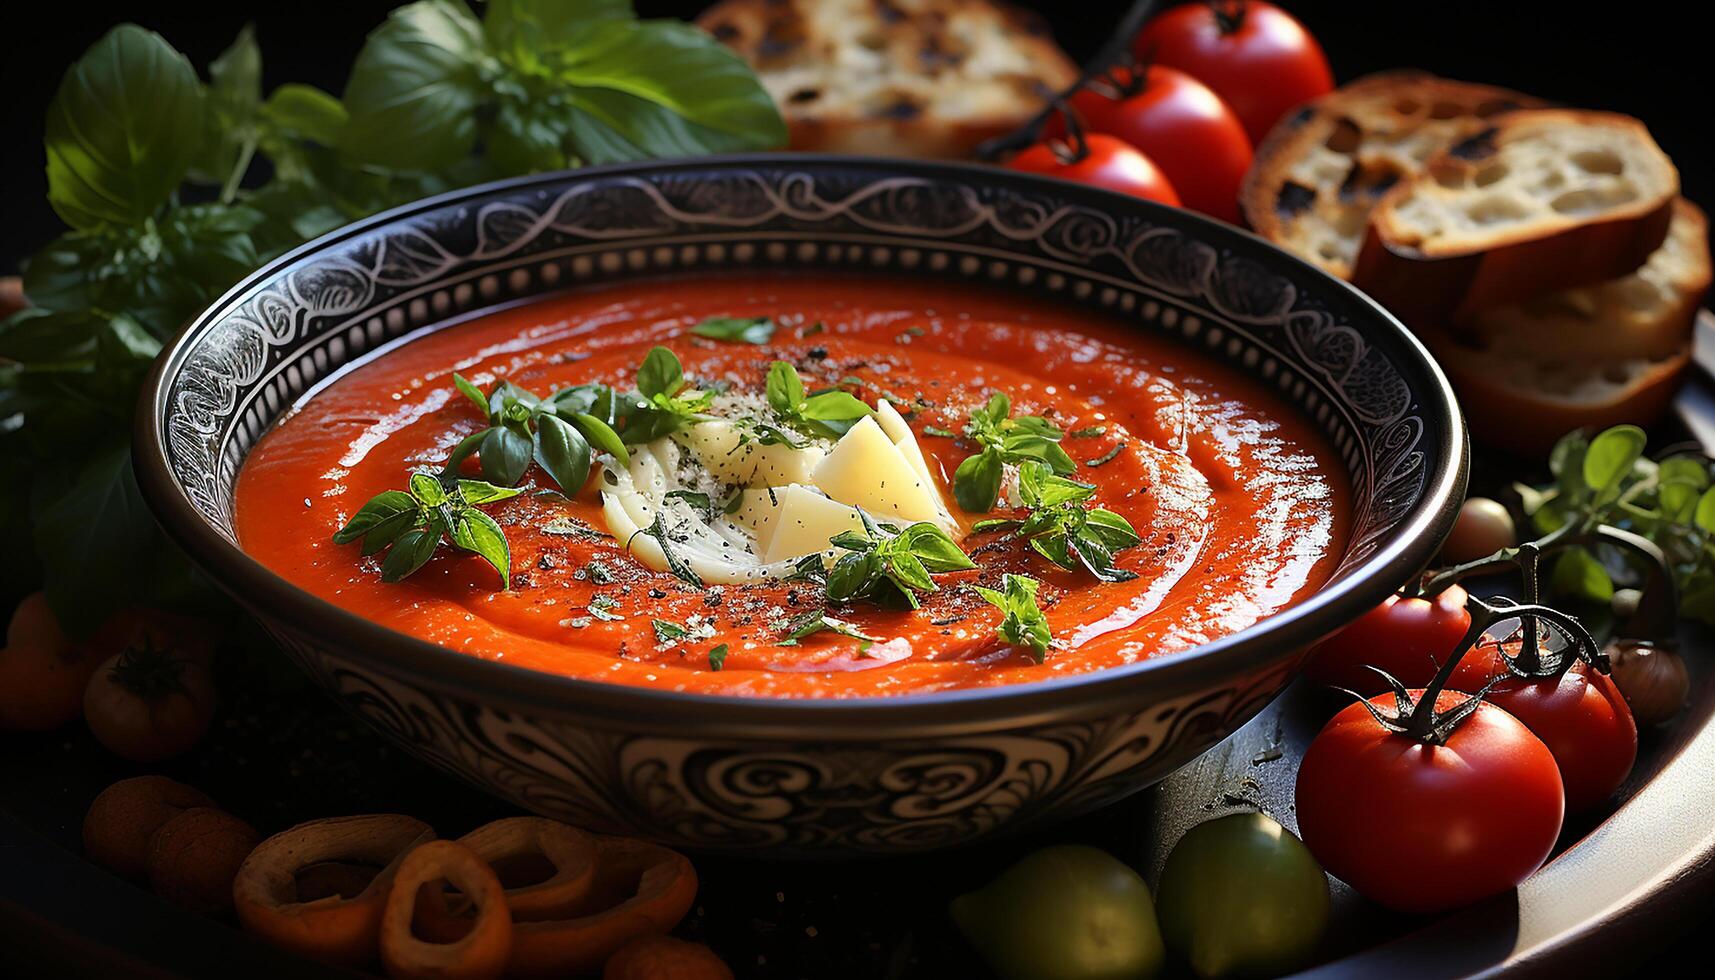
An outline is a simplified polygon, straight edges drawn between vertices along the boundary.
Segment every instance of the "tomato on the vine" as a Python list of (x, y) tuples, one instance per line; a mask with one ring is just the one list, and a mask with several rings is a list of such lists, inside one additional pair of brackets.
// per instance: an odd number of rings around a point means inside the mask
[(1315, 682), (1369, 695), (1387, 690), (1387, 683), (1370, 666), (1379, 667), (1409, 687), (1425, 687), (1463, 639), (1471, 623), (1467, 591), (1453, 584), (1432, 598), (1406, 598), (1396, 594), (1323, 642), (1314, 650), (1304, 673)]
[(1239, 220), (1238, 191), (1252, 160), (1252, 145), (1241, 122), (1212, 89), (1182, 70), (1151, 64), (1136, 85), (1130, 72), (1117, 72), (1118, 89), (1103, 83), (1079, 90), (1070, 101), (1088, 129), (1120, 138), (1142, 152), (1160, 167), (1186, 207), (1235, 223)]
[(1181, 206), (1181, 201), (1172, 184), (1155, 163), (1137, 149), (1117, 138), (1097, 133), (1085, 135), (1085, 152), (1080, 160), (1076, 158), (1072, 144), (1057, 140), (1044, 141), (1027, 148), (1006, 163), (1011, 169), (1065, 179), (1136, 196), (1174, 206)]
[[(1339, 712), (1313, 740), (1302, 761), (1296, 784), (1296, 809), (1302, 838), (1323, 867), (1373, 901), (1401, 911), (1425, 913), (1452, 909), (1513, 888), (1544, 863), (1559, 836), (1564, 814), (1564, 787), (1553, 754), (1525, 725), (1499, 707), (1481, 702), (1438, 742), (1396, 732), (1381, 722), (1364, 703), (1356, 703)], [(1435, 700), (1436, 710), (1450, 713), (1471, 696), (1443, 690)], [(1385, 712), (1393, 698), (1386, 695), (1369, 703)]]
[[(1535, 678), (1506, 676), (1487, 691), (1486, 700), (1506, 710), (1520, 721), (1546, 745), (1559, 765), (1569, 813), (1583, 811), (1605, 802), (1624, 781), (1635, 763), (1638, 745), (1637, 729), (1631, 710), (1612, 679), (1579, 660), (1558, 677)], [(1517, 656), (1523, 641), (1516, 637), (1501, 643), (1485, 641), (1466, 654), (1454, 670), (1450, 685), (1458, 690), (1476, 691), (1494, 677), (1509, 673), (1505, 658)]]
[(1189, 73), (1214, 90), (1241, 120), (1252, 142), (1258, 144), (1288, 111), (1333, 89), (1333, 75), (1321, 46), (1299, 22), (1277, 6), (1258, 0), (1213, 0), (1203, 3), (1187, 3), (1170, 9), (1147, 23), (1132, 44), (1136, 56), (1144, 62), (1170, 66)]

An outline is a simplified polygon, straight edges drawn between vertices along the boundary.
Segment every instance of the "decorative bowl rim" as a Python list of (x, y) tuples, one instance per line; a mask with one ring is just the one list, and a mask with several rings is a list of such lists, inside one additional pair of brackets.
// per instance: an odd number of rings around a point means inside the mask
[[(357, 221), (303, 244), (251, 273), (186, 325), (154, 363), (142, 387), (134, 430), (133, 466), (145, 500), (166, 533), (223, 588), (261, 617), (318, 637), (347, 659), (443, 689), (479, 693), (483, 701), (591, 720), (622, 728), (646, 727), (743, 737), (788, 735), (833, 741), (1017, 727), (1055, 719), (1119, 713), (1148, 703), (1139, 688), (1170, 692), (1282, 660), (1374, 606), (1427, 564), (1452, 525), (1466, 485), (1470, 451), (1461, 412), (1449, 382), (1423, 344), (1398, 320), (1360, 290), (1247, 231), (1186, 210), (1065, 181), (967, 163), (906, 160), (846, 154), (759, 153), (586, 167), (494, 181), (432, 196)], [(1193, 230), (1199, 239), (1262, 255), (1294, 280), (1338, 293), (1386, 332), (1422, 380), (1417, 408), (1446, 451), (1429, 459), (1423, 494), (1382, 546), (1339, 580), (1255, 625), (1195, 648), (1118, 667), (1035, 682), (897, 696), (814, 699), (710, 695), (641, 688), (563, 676), (476, 657), (389, 629), (300, 589), (218, 534), (198, 512), (170, 470), (165, 429), (171, 383), (203, 330), (281, 272), (345, 242), (411, 217), (495, 195), (613, 176), (784, 165), (805, 169), (867, 168), (968, 184), (1034, 185), (1119, 210), (1140, 209), (1165, 225)]]

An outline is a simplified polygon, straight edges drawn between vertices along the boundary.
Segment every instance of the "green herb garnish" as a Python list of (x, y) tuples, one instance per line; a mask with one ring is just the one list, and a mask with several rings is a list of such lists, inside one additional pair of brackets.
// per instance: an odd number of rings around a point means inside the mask
[(938, 427), (932, 426), (925, 426), (923, 430), (925, 435), (946, 438), (953, 438), (957, 436), (953, 431)]
[(997, 634), (1009, 644), (1029, 648), (1034, 661), (1039, 665), (1044, 662), (1051, 642), (1051, 635), (1046, 616), (1039, 607), (1036, 600), (1039, 584), (1037, 580), (1026, 576), (1008, 573), (1003, 576), (1003, 588), (998, 590), (972, 585), (972, 589), (985, 600), (1002, 611), (1004, 615), (997, 628)]
[(658, 645), (665, 646), (675, 644), (690, 636), (691, 632), (686, 626), (673, 621), (658, 618), (652, 620), (652, 628)]
[(858, 640), (865, 644), (877, 642), (880, 638), (863, 632), (856, 624), (826, 615), (825, 610), (818, 609), (801, 615), (788, 624), (785, 637), (777, 646), (796, 646), (803, 639), (811, 635), (825, 631)]
[(1087, 509), (1084, 504), (1094, 495), (1096, 487), (1056, 475), (1043, 464), (1033, 463), (1021, 467), (1019, 493), (1030, 514), (1022, 519), (994, 519), (978, 522), (972, 529), (978, 533), (1003, 530), (1028, 540), (1034, 550), (1058, 566), (1072, 571), (1081, 566), (1103, 581), (1122, 581), (1136, 578), (1135, 574), (1115, 567), (1112, 555), (1141, 541), (1132, 526), (1122, 516), (1101, 508)]
[[(648, 527), (640, 529), (633, 534), (632, 538), (641, 535), (653, 538), (657, 541), (662, 551), (670, 572), (683, 581), (699, 589), (704, 588), (704, 584), (697, 574), (676, 550), (664, 525), (662, 512), (657, 510), (654, 520)], [(629, 551), (631, 539), (625, 541), (625, 547)]]
[(570, 421), (560, 415), (562, 399), (568, 404), (578, 403), (569, 390), (544, 399), (506, 380), (499, 381), (486, 397), (473, 383), (454, 373), (455, 387), (488, 419), (489, 426), (464, 438), (453, 448), (444, 469), (454, 474), (462, 461), (473, 453), (478, 454), (484, 476), (502, 486), (516, 486), (534, 460), (565, 494), (576, 493), (587, 479), (592, 459), (592, 443), (624, 465), (629, 457), (619, 437), (607, 423), (588, 413), (572, 412)]
[(476, 508), (515, 496), (520, 491), (479, 481), (434, 477), (419, 472), (410, 477), (407, 491), (386, 491), (372, 498), (332, 538), (337, 545), (362, 540), (362, 552), (365, 556), (387, 551), (380, 570), (383, 582), (396, 582), (412, 575), (431, 559), (444, 540), (456, 547), (479, 555), (500, 573), (503, 589), (510, 588), (510, 551), (504, 532), (490, 516)]
[(592, 597), (587, 607), (588, 611), (597, 619), (610, 622), (617, 621), (623, 621), (625, 617), (613, 612), (619, 605), (618, 601), (611, 596), (605, 595), (597, 595)]
[(858, 420), (874, 412), (869, 406), (849, 392), (836, 388), (808, 394), (796, 369), (791, 363), (776, 360), (772, 363), (766, 377), (765, 392), (770, 406), (785, 424), (801, 431), (828, 438), (838, 438)]
[(1095, 425), (1068, 432), (1067, 436), (1071, 438), (1087, 438), (1098, 437), (1105, 434), (1107, 430), (1105, 425)]
[(1085, 465), (1092, 468), (1102, 466), (1118, 457), (1126, 444), (1122, 441), (1114, 445), (1109, 451), (1098, 457), (1090, 459), (1085, 461)]
[(830, 539), (833, 545), (850, 553), (840, 556), (826, 574), (825, 593), (830, 602), (869, 601), (885, 606), (919, 608), (917, 594), (938, 591), (930, 573), (964, 570), (976, 567), (944, 530), (931, 522), (918, 522), (892, 534), (859, 511), (866, 532), (843, 532)]
[(711, 671), (718, 671), (722, 670), (729, 651), (728, 644), (722, 643), (709, 650), (708, 658)]
[(745, 318), (723, 317), (714, 317), (702, 321), (691, 328), (691, 334), (720, 341), (749, 343), (753, 345), (762, 345), (769, 342), (778, 328), (778, 324), (766, 317)]
[(996, 392), (985, 405), (971, 412), (964, 433), (982, 447), (978, 453), (965, 459), (955, 471), (953, 493), (961, 508), (972, 513), (983, 513), (992, 509), (998, 497), (1005, 464), (1043, 463), (1060, 475), (1075, 472), (1076, 464), (1059, 445), (1064, 433), (1041, 416), (1010, 417), (1011, 401), (1007, 394)]
[(623, 400), (617, 411), (621, 422), (623, 442), (633, 445), (648, 442), (712, 418), (706, 414), (713, 401), (713, 392), (693, 386), (685, 376), (679, 358), (666, 348), (657, 346), (648, 353), (637, 372), (637, 395)]

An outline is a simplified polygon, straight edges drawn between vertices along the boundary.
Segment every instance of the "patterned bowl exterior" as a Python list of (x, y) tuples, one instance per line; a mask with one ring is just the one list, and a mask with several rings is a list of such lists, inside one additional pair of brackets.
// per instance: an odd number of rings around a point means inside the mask
[[(139, 415), (135, 457), (144, 492), (169, 534), (269, 628), (292, 657), (338, 699), (411, 752), (527, 809), (602, 831), (636, 834), (674, 845), (803, 858), (910, 852), (961, 844), (1105, 805), (1156, 781), (1243, 724), (1285, 687), (1307, 646), (1373, 605), (1424, 565), (1449, 527), (1465, 483), (1464, 427), (1444, 379), (1419, 345), (1387, 314), (1353, 290), (1240, 231), (1182, 212), (1088, 188), (974, 167), (793, 154), (591, 169), (484, 186), (419, 203), (341, 230), (260, 270), (192, 324), (157, 365)], [(497, 307), (589, 283), (649, 275), (762, 268), (885, 270), (1021, 289), (1111, 313), (1214, 354), (1272, 385), (1320, 426), (1351, 475), (1354, 528), (1336, 577), (1312, 599), (1237, 635), (1188, 652), (1101, 673), (1022, 686), (897, 699), (812, 702), (673, 695), (555, 677), (461, 655), (384, 629), (299, 591), (240, 553), (232, 536), (233, 486), (246, 452), (286, 411), (340, 369), (414, 335)]]

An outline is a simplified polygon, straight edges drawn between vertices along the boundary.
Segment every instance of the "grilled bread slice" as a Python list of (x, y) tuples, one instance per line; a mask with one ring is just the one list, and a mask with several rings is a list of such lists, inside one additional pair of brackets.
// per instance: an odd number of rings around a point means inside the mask
[(1565, 432), (1588, 426), (1600, 428), (1624, 422), (1648, 425), (1664, 412), (1690, 359), (1698, 310), (1711, 285), (1711, 260), (1705, 215), (1683, 198), (1675, 202), (1670, 234), (1636, 273), (1601, 284), (1550, 294), (1476, 314), (1453, 330), (1419, 330), (1458, 390), (1473, 435), (1483, 442), (1523, 453), (1540, 454)]
[(965, 157), (981, 141), (1013, 130), (1042, 107), (1049, 95), (1070, 85), (1079, 72), (1033, 15), (987, 0), (723, 0), (700, 15), (697, 23), (736, 50), (750, 63), (787, 118), (792, 149), (938, 158)]
[(1419, 174), (1392, 187), (1371, 211), (1368, 231), (1353, 268), (1352, 281), (1411, 323), (1434, 323), (1552, 291), (1619, 278), (1637, 269), (1664, 241), (1680, 186), (1677, 171), (1639, 120), (1617, 114), (1563, 109), (1538, 109), (1508, 113), (1430, 159)]
[(1367, 226), (1371, 208), (1394, 185), (1419, 173), (1426, 161), (1459, 139), (1483, 128), (1487, 120), (1502, 113), (1543, 105), (1538, 99), (1501, 88), (1451, 80), (1416, 71), (1393, 71), (1366, 76), (1313, 101), (1282, 121), (1257, 148), (1254, 162), (1241, 191), (1241, 206), (1249, 226), (1267, 239), (1339, 277), (1349, 277)]

